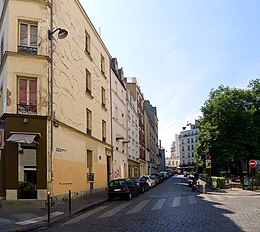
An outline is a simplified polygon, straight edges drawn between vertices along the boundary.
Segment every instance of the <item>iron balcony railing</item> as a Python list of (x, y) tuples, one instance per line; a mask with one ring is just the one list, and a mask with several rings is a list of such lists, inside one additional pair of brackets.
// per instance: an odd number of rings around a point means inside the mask
[(20, 114), (29, 114), (33, 115), (37, 114), (37, 105), (32, 105), (18, 104), (17, 107), (17, 113)]

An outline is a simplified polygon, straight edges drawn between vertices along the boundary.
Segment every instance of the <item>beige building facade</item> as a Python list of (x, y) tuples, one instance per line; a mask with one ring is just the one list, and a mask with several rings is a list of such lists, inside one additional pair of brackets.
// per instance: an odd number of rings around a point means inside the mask
[[(128, 154), (128, 169), (129, 177), (138, 177), (140, 174), (140, 165), (139, 144), (139, 122), (137, 112), (137, 99), (131, 93), (129, 89), (127, 89), (127, 93), (126, 97), (127, 103), (127, 122), (128, 122), (127, 126), (128, 130), (128, 140), (129, 140), (127, 152)], [(131, 79), (125, 79), (128, 83), (130, 85)], [(131, 87), (131, 85), (126, 86)]]
[(159, 145), (158, 136), (158, 124), (157, 111), (156, 107), (153, 107), (148, 100), (144, 100), (144, 115), (145, 135), (145, 146), (147, 165), (147, 174), (151, 174), (159, 172), (160, 161), (159, 156), (159, 152), (158, 143)]
[(128, 142), (127, 135), (127, 114), (126, 91), (126, 85), (124, 81), (124, 74), (122, 68), (118, 69), (118, 63), (116, 58), (112, 58), (111, 65), (111, 77), (112, 109), (112, 131), (113, 139), (112, 137), (113, 151), (113, 179), (124, 178), (128, 177), (128, 167), (127, 146)]
[[(78, 0), (43, 1), (45, 0), (27, 1), (7, 0), (1, 2), (1, 23), (0, 27), (1, 57), (0, 82), (1, 92), (1, 126), (4, 130), (6, 146), (2, 147), (0, 165), (1, 169), (0, 196), (4, 201), (28, 198), (33, 198), (45, 201), (48, 190), (52, 197), (57, 200), (67, 194), (69, 189), (75, 194), (82, 194), (91, 189), (104, 189), (111, 178), (112, 162), (111, 135), (110, 54), (105, 46)], [(23, 191), (22, 186), (27, 183), (32, 186), (33, 196), (24, 196), (19, 192)], [(67, 38), (59, 39), (61, 32), (60, 28), (65, 28), (68, 32)], [(27, 153), (29, 161), (25, 162), (22, 156)]]

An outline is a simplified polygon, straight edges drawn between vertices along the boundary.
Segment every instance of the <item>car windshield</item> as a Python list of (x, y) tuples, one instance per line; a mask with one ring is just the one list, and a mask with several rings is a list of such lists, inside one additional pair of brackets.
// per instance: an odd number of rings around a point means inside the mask
[(112, 187), (122, 185), (126, 185), (126, 182), (123, 180), (114, 180), (110, 182), (109, 186)]

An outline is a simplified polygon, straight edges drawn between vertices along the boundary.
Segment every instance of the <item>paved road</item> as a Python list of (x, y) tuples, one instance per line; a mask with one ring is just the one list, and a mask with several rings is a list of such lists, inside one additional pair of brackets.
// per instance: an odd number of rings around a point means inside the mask
[(56, 225), (51, 228), (45, 229), (42, 231), (89, 231), (93, 232), (114, 231), (140, 231), (144, 232), (161, 231), (195, 232), (197, 231), (240, 232), (245, 231), (256, 232), (260, 232), (260, 196), (236, 196), (229, 194), (205, 194), (195, 193), (188, 187), (184, 178), (178, 178), (174, 177), (167, 180), (160, 185), (136, 198), (131, 201), (116, 200), (96, 207), (60, 225)]

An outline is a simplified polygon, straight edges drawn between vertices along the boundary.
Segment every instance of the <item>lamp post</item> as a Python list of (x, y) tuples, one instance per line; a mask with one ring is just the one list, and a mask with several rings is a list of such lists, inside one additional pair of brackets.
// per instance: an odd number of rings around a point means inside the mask
[(50, 95), (50, 104), (49, 115), (51, 123), (51, 145), (50, 158), (51, 184), (53, 183), (53, 137), (54, 116), (53, 113), (53, 97), (54, 71), (53, 52), (54, 54), (53, 47), (53, 37), (54, 33), (58, 32), (58, 37), (59, 39), (63, 39), (67, 37), (68, 33), (68, 31), (62, 28), (58, 28), (54, 30), (53, 27), (54, 22), (53, 17), (53, 8), (54, 0), (51, 0), (51, 11), (50, 26), (50, 30), (48, 30), (48, 38), (50, 41), (50, 60), (51, 58), (50, 65), (50, 85), (49, 89)]

